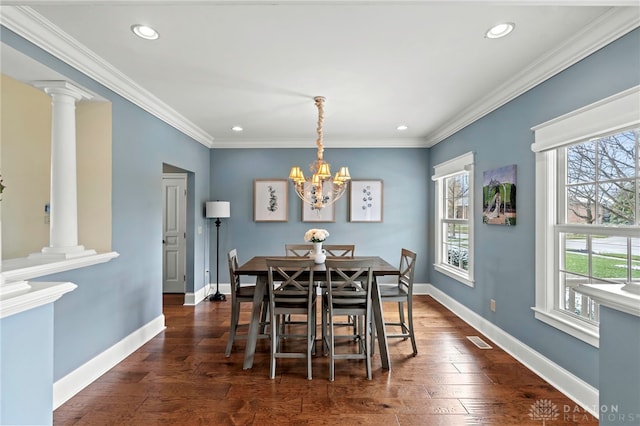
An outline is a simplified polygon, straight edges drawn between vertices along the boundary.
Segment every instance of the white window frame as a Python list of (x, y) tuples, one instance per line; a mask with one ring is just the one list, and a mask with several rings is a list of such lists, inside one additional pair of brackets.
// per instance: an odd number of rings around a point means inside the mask
[(559, 308), (559, 249), (558, 226), (562, 225), (558, 220), (558, 209), (561, 203), (558, 192), (558, 165), (559, 159), (558, 148), (564, 147), (576, 142), (597, 138), (627, 128), (640, 125), (640, 85), (607, 98), (534, 127), (535, 141), (530, 148), (535, 154), (536, 189), (535, 194), (536, 205), (535, 234), (535, 305), (532, 309), (535, 313), (535, 318), (595, 347), (599, 347), (599, 326), (579, 319)]
[[(474, 182), (473, 178), (474, 172), (474, 159), (473, 152), (469, 152), (452, 159), (434, 166), (434, 173), (432, 179), (435, 184), (435, 239), (434, 237), (435, 245), (434, 251), (435, 255), (435, 261), (434, 266), (435, 270), (448, 276), (470, 287), (474, 287)], [(454, 268), (442, 261), (443, 257), (443, 239), (444, 239), (442, 222), (443, 222), (445, 209), (444, 200), (444, 179), (462, 173), (468, 173), (469, 190), (468, 199), (469, 204), (468, 209), (468, 233), (468, 270), (465, 271), (459, 268)]]

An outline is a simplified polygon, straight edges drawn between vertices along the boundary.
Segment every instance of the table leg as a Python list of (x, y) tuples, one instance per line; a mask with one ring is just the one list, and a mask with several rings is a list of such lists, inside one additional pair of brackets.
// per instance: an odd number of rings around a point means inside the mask
[(374, 321), (376, 329), (376, 336), (378, 341), (381, 360), (382, 364), (382, 368), (389, 370), (391, 368), (386, 331), (385, 329), (381, 298), (379, 292), (378, 284), (375, 275), (372, 290), (372, 304)]
[(249, 326), (244, 358), (243, 369), (248, 369), (252, 368), (259, 330), (260, 326), (261, 310), (266, 288), (267, 277), (260, 275), (256, 277), (256, 288), (254, 293), (251, 318)]

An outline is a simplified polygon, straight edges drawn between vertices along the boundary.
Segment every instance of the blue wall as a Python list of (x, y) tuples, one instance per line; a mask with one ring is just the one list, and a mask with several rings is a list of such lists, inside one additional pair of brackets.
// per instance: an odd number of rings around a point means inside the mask
[[(332, 223), (301, 222), (301, 202), (289, 184), (289, 222), (253, 222), (253, 191), (254, 179), (286, 179), (292, 165), (305, 165), (314, 161), (317, 151), (314, 147), (314, 141), (309, 139), (310, 149), (214, 149), (211, 153), (211, 177), (212, 199), (228, 200), (231, 204), (231, 219), (225, 219), (220, 229), (220, 282), (229, 283), (225, 256), (228, 250), (237, 248), (241, 263), (256, 255), (284, 254), (284, 243), (304, 243), (303, 234), (310, 228), (326, 228), (330, 234), (327, 244), (356, 244), (356, 255), (379, 255), (392, 264), (398, 264), (402, 247), (418, 252), (415, 282), (428, 283), (428, 253), (430, 246), (427, 231), (427, 212), (431, 203), (428, 191), (429, 171), (426, 166), (429, 152), (425, 149), (350, 149), (326, 148), (325, 159), (335, 168), (341, 165), (348, 165), (352, 179), (383, 179), (383, 223), (348, 223), (348, 193), (336, 203), (336, 221)], [(211, 226), (212, 256), (212, 281), (215, 282), (215, 226)]]
[(52, 415), (53, 343), (53, 303), (4, 318), (0, 321), (0, 375), (0, 425), (44, 425), (52, 423)]
[(635, 316), (602, 306), (600, 310), (600, 351), (599, 364), (601, 377), (599, 386), (600, 394), (599, 408), (600, 412), (599, 420), (601, 425), (640, 425), (640, 369), (637, 364), (640, 359), (640, 318)]
[[(529, 146), (535, 141), (531, 127), (636, 85), (640, 84), (640, 54), (640, 30), (635, 30), (517, 98), (440, 143), (431, 149), (430, 166), (435, 165), (469, 151), (475, 151), (475, 168), (474, 181), (476, 214), (475, 243), (475, 288), (470, 288), (436, 271), (431, 272), (431, 283), (505, 331), (595, 387), (598, 386), (598, 350), (593, 347), (535, 319), (531, 307), (535, 306), (534, 262), (535, 230), (535, 157)], [(517, 164), (517, 226), (511, 227), (482, 224), (482, 172), (511, 164)], [(496, 313), (489, 310), (489, 299), (496, 299)], [(430, 225), (433, 232), (433, 211), (430, 210)], [(430, 264), (434, 260), (431, 253)]]

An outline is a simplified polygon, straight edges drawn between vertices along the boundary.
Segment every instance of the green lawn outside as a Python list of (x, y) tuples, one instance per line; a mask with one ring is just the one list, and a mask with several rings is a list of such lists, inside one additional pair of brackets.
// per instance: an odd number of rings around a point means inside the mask
[[(593, 267), (592, 276), (599, 278), (625, 279), (627, 272), (625, 265), (625, 260), (616, 256), (602, 255), (593, 255)], [(585, 254), (573, 253), (567, 252), (565, 256), (565, 269), (569, 272), (588, 275), (588, 256)], [(632, 276), (635, 279), (640, 279), (640, 269), (633, 269)], [(640, 260), (633, 258), (632, 264), (640, 268)]]

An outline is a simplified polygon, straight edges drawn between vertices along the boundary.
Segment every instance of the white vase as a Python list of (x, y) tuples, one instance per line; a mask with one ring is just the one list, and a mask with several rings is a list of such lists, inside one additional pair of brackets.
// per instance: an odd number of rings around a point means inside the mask
[(317, 242), (319, 243), (313, 243), (313, 248), (311, 252), (309, 253), (309, 257), (313, 258), (316, 264), (321, 264), (325, 262), (326, 258), (326, 253), (324, 249), (322, 249), (322, 242)]

